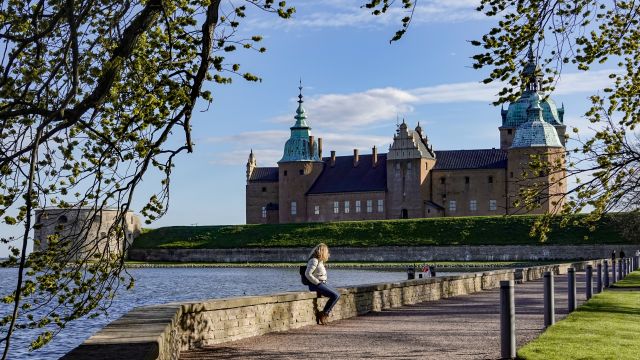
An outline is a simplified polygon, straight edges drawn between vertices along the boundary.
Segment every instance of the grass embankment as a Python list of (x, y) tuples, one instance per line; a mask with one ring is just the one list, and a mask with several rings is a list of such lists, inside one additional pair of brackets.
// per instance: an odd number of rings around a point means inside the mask
[[(518, 351), (518, 358), (530, 360), (579, 359), (638, 359), (640, 352), (640, 291), (614, 290), (608, 290), (596, 295), (563, 320), (557, 323), (544, 332), (541, 336)], [(628, 275), (624, 280), (617, 283), (629, 287), (640, 287), (640, 270)]]
[[(134, 241), (133, 248), (185, 248), (189, 249), (218, 248), (293, 247), (311, 247), (320, 242), (326, 242), (329, 246), (348, 247), (394, 246), (455, 245), (532, 245), (539, 244), (539, 240), (528, 235), (537, 216), (496, 216), (494, 217), (471, 217), (345, 222), (288, 224), (209, 226), (181, 226), (152, 229), (144, 233)], [(586, 227), (577, 223), (560, 228), (558, 219), (554, 222), (546, 244), (619, 244), (631, 241), (623, 239), (612, 215), (602, 219), (594, 232), (590, 232)]]

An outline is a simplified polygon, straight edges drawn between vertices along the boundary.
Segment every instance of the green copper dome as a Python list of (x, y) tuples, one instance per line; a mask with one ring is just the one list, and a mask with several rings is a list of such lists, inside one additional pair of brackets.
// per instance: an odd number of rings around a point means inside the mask
[(312, 161), (320, 161), (318, 150), (318, 145), (315, 139), (311, 145), (310, 131), (311, 129), (306, 120), (307, 119), (305, 111), (302, 105), (302, 86), (299, 86), (300, 91), (298, 103), (298, 107), (296, 111), (295, 122), (294, 126), (290, 128), (291, 132), (290, 138), (286, 141), (283, 156), (279, 162)]
[(543, 104), (538, 94), (531, 96), (532, 103), (531, 107), (527, 110), (528, 121), (522, 124), (517, 127), (514, 139), (511, 148), (546, 147), (563, 147), (556, 130), (554, 126), (543, 120), (544, 113), (544, 109), (541, 105)]
[[(540, 93), (536, 91), (525, 91), (517, 101), (510, 104), (507, 110), (502, 110), (502, 127), (516, 127), (528, 121), (527, 116), (527, 110), (531, 105), (533, 101), (530, 99), (537, 97), (541, 97)], [(542, 120), (551, 125), (563, 125), (564, 107), (558, 108), (554, 101), (550, 98), (547, 98), (540, 101), (540, 106), (542, 110)]]
[(548, 97), (542, 100), (543, 95), (539, 90), (542, 79), (542, 72), (537, 64), (531, 46), (527, 55), (529, 60), (525, 65), (522, 74), (525, 90), (517, 101), (510, 103), (507, 110), (502, 109), (502, 127), (516, 127), (528, 121), (527, 111), (535, 101), (539, 101), (542, 112), (542, 120), (552, 125), (556, 126), (563, 125), (564, 107), (558, 108), (553, 100)]

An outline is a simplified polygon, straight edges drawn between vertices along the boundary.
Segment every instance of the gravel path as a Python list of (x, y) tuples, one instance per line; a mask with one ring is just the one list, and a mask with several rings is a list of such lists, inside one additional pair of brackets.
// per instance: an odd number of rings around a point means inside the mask
[[(499, 288), (474, 294), (412, 305), (334, 322), (327, 326), (315, 325), (289, 331), (269, 334), (182, 353), (181, 360), (238, 359), (458, 359), (498, 359), (500, 355), (499, 320)], [(516, 285), (515, 291), (516, 303), (516, 331), (518, 348), (538, 336), (543, 329), (543, 285), (541, 280)], [(555, 276), (556, 312), (556, 322), (567, 315), (567, 275)], [(579, 303), (585, 302), (584, 273), (577, 273), (577, 296)]]

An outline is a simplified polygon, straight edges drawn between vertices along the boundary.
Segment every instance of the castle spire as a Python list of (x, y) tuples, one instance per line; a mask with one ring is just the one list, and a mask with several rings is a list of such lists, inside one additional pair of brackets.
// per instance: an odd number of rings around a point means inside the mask
[(296, 111), (296, 115), (294, 117), (296, 120), (296, 124), (295, 122), (294, 128), (309, 128), (308, 124), (306, 122), (306, 114), (304, 109), (302, 105), (304, 101), (303, 100), (302, 90), (303, 88), (301, 79), (300, 77), (299, 88), (298, 103), (298, 107)]
[(540, 89), (541, 77), (541, 70), (537, 64), (536, 59), (533, 52), (532, 44), (530, 44), (527, 54), (527, 62), (524, 67), (522, 74), (524, 80), (526, 91), (537, 91)]

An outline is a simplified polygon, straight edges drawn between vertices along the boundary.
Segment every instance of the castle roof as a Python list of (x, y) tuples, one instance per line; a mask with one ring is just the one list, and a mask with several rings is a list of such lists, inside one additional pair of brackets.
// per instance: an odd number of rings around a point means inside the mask
[(555, 128), (551, 125), (545, 122), (537, 120), (539, 121), (531, 121), (521, 125), (517, 129), (511, 148), (543, 147), (563, 147), (561, 143)]
[(435, 151), (436, 155), (436, 163), (433, 170), (451, 170), (474, 169), (496, 169), (507, 168), (507, 151), (499, 149), (479, 149), (475, 150), (453, 150)]
[[(528, 121), (527, 110), (535, 100), (534, 99), (542, 94), (535, 91), (525, 91), (517, 101), (510, 103), (507, 110), (502, 110), (503, 127), (516, 127)], [(543, 121), (555, 126), (563, 125), (564, 107), (558, 108), (555, 102), (551, 98), (547, 97), (540, 101), (540, 105), (542, 109), (542, 113)]]
[(356, 192), (386, 191), (386, 154), (378, 154), (378, 161), (377, 166), (372, 167), (372, 155), (359, 155), (359, 163), (357, 167), (353, 167), (353, 156), (340, 156), (336, 157), (335, 165), (331, 166), (331, 158), (322, 158), (325, 163), (324, 169), (310, 189), (307, 194), (318, 194), (333, 193)]
[(252, 172), (249, 181), (260, 182), (278, 182), (279, 176), (278, 167), (256, 167)]
[(540, 95), (536, 94), (531, 97), (532, 102), (530, 108), (527, 110), (528, 122), (518, 126), (511, 148), (544, 147), (563, 147), (559, 138), (555, 127), (543, 120), (543, 111), (541, 107), (541, 100)]
[(312, 139), (310, 132), (311, 128), (306, 120), (307, 118), (303, 106), (302, 85), (299, 86), (300, 91), (297, 109), (294, 117), (296, 120), (295, 124), (290, 128), (291, 132), (290, 138), (286, 141), (284, 149), (283, 156), (279, 162), (313, 161), (320, 161), (318, 153), (318, 146), (317, 141)]
[(528, 121), (527, 111), (536, 100), (540, 101), (540, 106), (542, 109), (542, 120), (552, 125), (557, 126), (563, 125), (564, 107), (558, 108), (554, 101), (548, 97), (543, 99), (543, 95), (540, 91), (540, 84), (542, 81), (542, 72), (536, 61), (532, 48), (530, 47), (527, 55), (528, 60), (524, 67), (522, 74), (525, 84), (525, 90), (517, 101), (510, 103), (507, 110), (502, 109), (502, 127), (516, 127)]

